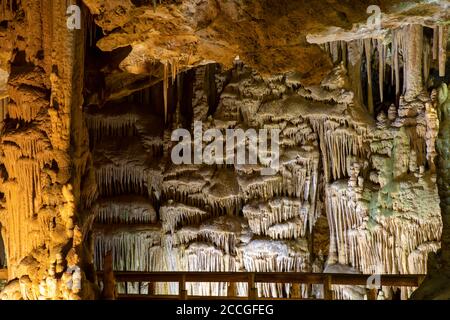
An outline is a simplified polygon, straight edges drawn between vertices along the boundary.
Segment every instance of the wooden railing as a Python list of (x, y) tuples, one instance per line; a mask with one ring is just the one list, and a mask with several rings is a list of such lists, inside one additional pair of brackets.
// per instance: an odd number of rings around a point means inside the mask
[[(116, 271), (114, 273), (115, 283), (139, 283), (140, 288), (142, 283), (148, 283), (148, 294), (119, 294), (117, 298), (127, 300), (173, 299), (177, 300), (198, 299), (268, 299), (258, 297), (256, 283), (273, 283), (292, 284), (290, 299), (301, 299), (301, 295), (300, 284), (323, 284), (324, 299), (329, 300), (333, 299), (331, 285), (359, 285), (366, 286), (371, 275), (356, 274), (314, 273), (288, 272), (254, 272), (148, 272)], [(186, 288), (186, 282), (217, 282), (228, 283), (227, 296), (188, 296)], [(419, 287), (426, 275), (393, 275), (384, 274), (379, 276), (380, 286), (401, 287)], [(178, 283), (179, 290), (178, 295), (161, 295), (155, 294), (154, 284), (159, 282), (167, 282)], [(249, 289), (247, 297), (236, 297), (236, 283), (247, 283)], [(0, 280), (7, 280), (8, 273), (6, 269), (0, 269)], [(376, 299), (376, 289), (368, 289), (368, 299)], [(98, 272), (98, 278), (102, 279), (102, 272)]]
[[(121, 283), (139, 283), (139, 289), (142, 283), (148, 283), (148, 294), (119, 294), (117, 298), (126, 300), (171, 299), (181, 300), (194, 299), (258, 299), (256, 283), (280, 283), (284, 284), (288, 283), (292, 284), (291, 294), (289, 299), (301, 299), (301, 284), (323, 284), (324, 299), (329, 300), (333, 299), (331, 285), (359, 285), (366, 286), (371, 275), (355, 274), (304, 273), (296, 272), (180, 272), (124, 272), (118, 271), (114, 273), (115, 281)], [(186, 282), (217, 282), (228, 283), (228, 289), (227, 296), (188, 296), (186, 288)], [(379, 283), (381, 286), (404, 287), (418, 287), (426, 276), (424, 275), (392, 275), (384, 274), (379, 276)], [(154, 284), (158, 282), (171, 282), (178, 283), (179, 290), (178, 295), (157, 295), (154, 291)], [(248, 297), (236, 297), (236, 283), (248, 283)], [(377, 289), (369, 289), (367, 295), (369, 299), (376, 299)], [(98, 272), (99, 280), (102, 276), (102, 272)]]
[(8, 274), (7, 269), (0, 269), (0, 280), (8, 280)]

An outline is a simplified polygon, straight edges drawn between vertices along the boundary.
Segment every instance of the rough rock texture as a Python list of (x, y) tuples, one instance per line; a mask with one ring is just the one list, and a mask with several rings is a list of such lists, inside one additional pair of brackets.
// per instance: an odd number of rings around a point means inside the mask
[[(95, 271), (111, 263), (114, 270), (165, 271), (294, 271), (403, 274), (427, 272), (427, 257), (442, 247), (436, 263), (431, 265), (430, 277), (449, 267), (448, 186), (448, 88), (441, 84), (445, 75), (449, 14), (447, 1), (423, 2), (377, 1), (383, 13), (380, 28), (367, 26), (366, 8), (373, 1), (226, 1), (190, 0), (157, 2), (155, 8), (151, 1), (82, 0), (82, 31), (66, 29), (66, 1), (2, 1), (0, 40), (0, 114), (2, 120), (0, 171), (0, 223), (10, 279), (0, 298), (29, 299), (76, 299), (97, 297)], [(171, 131), (180, 127), (192, 133), (213, 128), (218, 135), (228, 129), (279, 130), (280, 169), (272, 175), (260, 174), (271, 164), (266, 155), (255, 164), (239, 165), (223, 152), (223, 164), (174, 164), (170, 157), (176, 143), (171, 140)], [(188, 283), (189, 295), (226, 295), (228, 284)], [(259, 295), (269, 297), (289, 297), (294, 289), (289, 285), (259, 284)], [(365, 288), (334, 286), (335, 298), (364, 299)], [(118, 292), (149, 292), (147, 286), (130, 283), (118, 287)], [(301, 286), (302, 297), (323, 297), (319, 286)], [(174, 284), (157, 284), (156, 293), (176, 293), (178, 289)], [(236, 143), (232, 150), (253, 151), (250, 139)], [(245, 284), (237, 285), (238, 296), (248, 294)], [(430, 296), (444, 297), (432, 283)], [(403, 298), (410, 296), (412, 289), (402, 289)], [(383, 288), (385, 298), (391, 295), (391, 288)]]
[[(133, 91), (139, 90), (162, 77), (166, 78), (178, 70), (185, 70), (198, 65), (214, 61), (229, 68), (237, 55), (264, 76), (289, 71), (297, 71), (305, 84), (318, 83), (332, 66), (327, 56), (316, 46), (309, 44), (306, 40), (306, 34), (328, 28), (330, 25), (347, 29), (354, 23), (367, 20), (366, 9), (373, 2), (367, 1), (328, 1), (324, 2), (310, 1), (276, 1), (272, 0), (258, 1), (215, 1), (203, 0), (165, 1), (154, 8), (150, 1), (124, 1), (120, 0), (108, 1), (86, 0), (85, 3), (95, 17), (95, 21), (104, 35), (96, 45), (103, 51), (113, 52), (114, 72), (105, 74), (104, 99), (122, 97)], [(412, 15), (421, 17), (435, 14), (437, 20), (441, 8), (435, 4), (430, 4), (421, 10), (417, 9)], [(377, 1), (382, 9), (402, 12), (411, 9), (394, 6), (401, 1)], [(400, 13), (390, 18), (395, 22), (405, 20)], [(125, 51), (129, 52), (124, 59), (115, 59)], [(117, 82), (123, 83), (126, 76), (127, 86), (116, 85)]]
[[(145, 141), (158, 141), (167, 144), (162, 131), (158, 135), (160, 139), (131, 127), (154, 116), (145, 114), (145, 110), (159, 109), (151, 103), (151, 98), (115, 117), (113, 122), (105, 121), (106, 128), (93, 122), (90, 130), (97, 138), (102, 131), (127, 136), (125, 140), (117, 140), (124, 150), (143, 150), (117, 154), (109, 135), (94, 144), (94, 163), (101, 196), (113, 197), (103, 209), (104, 214), (109, 211), (107, 220), (103, 218), (95, 236), (96, 250), (95, 261), (99, 269), (106, 251), (113, 250), (115, 268), (119, 270), (288, 271), (323, 271), (324, 265), (340, 264), (350, 266), (365, 273), (426, 273), (427, 254), (438, 250), (442, 226), (436, 177), (433, 166), (436, 153), (427, 144), (434, 145), (437, 119), (432, 116), (436, 100), (423, 93), (408, 103), (401, 97), (399, 107), (390, 107), (390, 118), (380, 115), (376, 122), (367, 116), (363, 106), (353, 100), (345, 67), (339, 62), (318, 86), (301, 86), (294, 73), (265, 80), (257, 73), (238, 61), (232, 71), (215, 73), (216, 80), (227, 79), (221, 87), (216, 108), (203, 124), (204, 128), (280, 128), (280, 171), (274, 176), (260, 176), (261, 165), (240, 165), (224, 166), (171, 164), (167, 153), (143, 147)], [(130, 202), (135, 196), (146, 197), (159, 212), (159, 223), (148, 218), (147, 228), (124, 211), (117, 226), (105, 233), (106, 224), (116, 216), (117, 200), (124, 199), (126, 194)], [(187, 287), (190, 294), (226, 294), (226, 284), (192, 284)], [(319, 232), (329, 234), (329, 244), (312, 245), (316, 222), (325, 214), (330, 227)], [(260, 294), (266, 296), (289, 296), (290, 286), (265, 285), (260, 287)], [(89, 118), (108, 119), (119, 106), (111, 104), (94, 113), (89, 113)], [(344, 288), (336, 290), (336, 297), (356, 298), (361, 296)], [(158, 293), (176, 293), (176, 287), (156, 287)], [(177, 98), (174, 114), (185, 102), (181, 96)], [(305, 286), (302, 295), (309, 296), (314, 292)], [(177, 86), (185, 81), (186, 74), (181, 74)], [(239, 295), (246, 294), (245, 287), (238, 287)], [(128, 292), (139, 290), (130, 284)]]
[(84, 175), (89, 157), (81, 117), (83, 66), (84, 62), (78, 55), (83, 52), (83, 32), (71, 33), (66, 27), (65, 14), (67, 7), (65, 2), (40, 1), (10, 2), (6, 17), (7, 48), (15, 49), (2, 51), (2, 56), (9, 54), (10, 58), (7, 92), (9, 99), (8, 104), (2, 104), (2, 112), (9, 115), (4, 121), (1, 139), (1, 200), (0, 225), (7, 255), (9, 284), (0, 294), (3, 299), (77, 299), (94, 297), (94, 292), (86, 277), (90, 256), (83, 243), (87, 230), (83, 227), (85, 216), (80, 209), (80, 177)]
[(450, 276), (449, 272), (450, 264), (450, 236), (449, 232), (450, 218), (450, 189), (449, 185), (450, 177), (450, 157), (449, 152), (450, 148), (450, 98), (447, 85), (444, 82), (437, 93), (438, 100), (440, 127), (437, 145), (439, 160), (437, 164), (439, 178), (438, 179), (438, 184), (441, 200), (440, 204), (441, 206), (443, 223), (442, 248), (438, 255), (432, 255), (429, 262), (430, 268), (427, 278), (419, 289), (413, 293), (412, 299), (449, 299), (450, 295), (449, 285), (450, 283)]

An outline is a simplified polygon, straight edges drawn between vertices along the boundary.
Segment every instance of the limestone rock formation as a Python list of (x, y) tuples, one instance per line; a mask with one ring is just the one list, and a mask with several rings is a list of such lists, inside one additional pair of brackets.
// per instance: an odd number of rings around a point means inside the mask
[[(371, 1), (302, 1), (180, 0), (176, 1), (114, 0), (53, 1), (45, 0), (3, 0), (0, 9), (0, 198), (0, 267), (8, 267), (8, 284), (0, 293), (0, 299), (92, 299), (101, 297), (96, 271), (106, 268), (105, 279), (113, 279), (113, 271), (187, 271), (330, 272), (376, 274), (430, 274), (413, 298), (448, 297), (435, 283), (450, 274), (449, 108), (447, 60), (450, 10), (448, 1), (378, 1), (382, 14), (378, 25), (370, 25), (366, 10)], [(123, 293), (177, 294), (179, 287), (170, 283), (145, 284), (130, 283), (104, 287), (104, 299)], [(227, 283), (187, 283), (186, 290), (193, 295), (227, 295)], [(258, 295), (266, 297), (291, 297), (297, 289), (289, 284), (258, 284)], [(332, 286), (335, 299), (364, 299), (364, 287)], [(69, 3), (80, 6), (80, 30), (67, 27)], [(321, 285), (301, 285), (301, 297), (323, 298)], [(237, 296), (248, 295), (247, 284), (236, 284)], [(382, 287), (384, 299), (393, 296), (392, 288)], [(403, 299), (412, 296), (412, 287), (401, 291)], [(245, 135), (243, 139), (231, 135), (237, 131)], [(178, 143), (173, 136), (190, 138)]]

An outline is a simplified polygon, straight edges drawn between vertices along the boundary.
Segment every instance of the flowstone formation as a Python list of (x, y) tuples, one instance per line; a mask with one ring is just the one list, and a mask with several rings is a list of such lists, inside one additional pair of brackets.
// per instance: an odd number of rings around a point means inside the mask
[(431, 255), (429, 260), (429, 274), (421, 287), (412, 294), (412, 299), (448, 299), (450, 295), (449, 288), (450, 279), (448, 271), (450, 258), (448, 249), (450, 237), (447, 230), (450, 222), (449, 188), (450, 174), (449, 168), (450, 158), (449, 154), (450, 138), (450, 101), (447, 84), (443, 83), (438, 90), (433, 92), (437, 98), (440, 123), (440, 127), (439, 134), (437, 138), (437, 149), (439, 156), (439, 160), (437, 164), (439, 177), (437, 181), (441, 198), (441, 206), (444, 228), (442, 238), (442, 244), (443, 250), (437, 255)]
[[(448, 262), (448, 89), (445, 85), (449, 12), (444, 2), (414, 2), (398, 6), (396, 1), (379, 1), (383, 13), (379, 27), (365, 25), (367, 2), (269, 1), (157, 1), (87, 0), (76, 2), (82, 9), (81, 31), (66, 29), (66, 2), (51, 6), (52, 1), (7, 1), (1, 12), (0, 49), (0, 114), (2, 121), (0, 172), (0, 224), (5, 254), (9, 283), (0, 294), (1, 299), (85, 299), (99, 297), (95, 271), (101, 271), (111, 260), (114, 271), (230, 271), (392, 274), (432, 274), (436, 264), (427, 265), (428, 257), (441, 250), (442, 264)], [(211, 152), (217, 161), (203, 160), (176, 164), (172, 151), (179, 145), (170, 138), (176, 128), (195, 137), (184, 144), (192, 151), (205, 151), (206, 142), (225, 143), (226, 131), (278, 132), (278, 136), (268, 135), (265, 156), (252, 163), (243, 164), (228, 156), (244, 151), (249, 160), (256, 147), (251, 136), (235, 141), (230, 149)], [(118, 293), (179, 294), (174, 283), (128, 283), (117, 286)], [(227, 295), (229, 283), (186, 283), (188, 295)], [(290, 297), (299, 293), (291, 284), (257, 284), (259, 297)], [(365, 299), (364, 287), (332, 286), (335, 299)], [(299, 294), (305, 298), (323, 298), (322, 285), (301, 285)], [(236, 283), (231, 291), (242, 297), (248, 294), (247, 283)], [(272, 166), (277, 143), (279, 167), (269, 175), (266, 170)], [(199, 141), (194, 138), (200, 133), (215, 132), (214, 139)], [(383, 287), (383, 296), (390, 299), (393, 288)], [(402, 288), (402, 298), (408, 298), (414, 289)], [(262, 136), (258, 136), (256, 143), (261, 151)]]
[[(65, 14), (67, 7), (65, 2), (39, 1), (10, 1), (1, 1), (1, 70), (8, 73), (7, 87), (0, 87), (2, 124), (0, 155), (0, 226), (5, 249), (9, 283), (0, 294), (0, 299), (70, 299), (93, 298), (95, 293), (88, 275), (90, 255), (83, 242), (87, 232), (83, 226), (85, 215), (79, 210), (81, 176), (84, 175), (89, 153), (83, 146), (83, 136), (87, 137), (81, 120), (82, 80), (83, 60), (77, 56), (78, 48), (83, 48), (83, 33), (72, 34), (66, 27)], [(72, 140), (77, 135), (77, 141)]]
[[(266, 79), (238, 60), (230, 71), (221, 71), (216, 65), (200, 67), (190, 74), (180, 74), (174, 82), (171, 110), (171, 130), (183, 125), (190, 130), (194, 130), (193, 121), (203, 121), (203, 129), (275, 128), (280, 130), (280, 169), (275, 175), (261, 175), (262, 165), (174, 165), (169, 158), (171, 144), (164, 128), (152, 128), (152, 134), (141, 129), (139, 124), (157, 116), (159, 109), (161, 124), (163, 110), (150, 102), (158, 100), (146, 91), (127, 99), (132, 102), (142, 98), (141, 105), (125, 108), (111, 102), (98, 111), (86, 113), (91, 134), (95, 167), (101, 205), (92, 204), (102, 225), (95, 236), (97, 269), (102, 267), (102, 256), (112, 249), (116, 270), (201, 271), (307, 271), (321, 272), (333, 269), (332, 265), (346, 266), (363, 273), (426, 274), (427, 255), (439, 248), (442, 225), (435, 169), (436, 152), (434, 148), (439, 125), (436, 96), (419, 89), (414, 97), (408, 100), (402, 95), (397, 106), (393, 103), (374, 120), (354, 95), (345, 62), (341, 61), (326, 75), (320, 85), (302, 86), (295, 72)], [(226, 295), (226, 284), (187, 284), (189, 295)], [(258, 289), (261, 296), (285, 297), (291, 294), (291, 286), (262, 284)], [(364, 291), (348, 292), (348, 288), (335, 287), (337, 298), (364, 298)], [(184, 91), (187, 77), (193, 77), (192, 97), (176, 94)], [(316, 232), (327, 233), (329, 244), (315, 245)], [(157, 286), (156, 293), (176, 293), (177, 288)], [(303, 285), (303, 297), (322, 294)], [(327, 219), (328, 228), (315, 231), (319, 219)], [(146, 292), (146, 288), (129, 285), (125, 292)], [(126, 198), (130, 202), (119, 219), (117, 212)], [(246, 295), (246, 289), (244, 285), (237, 287), (238, 295)], [(191, 107), (190, 115), (183, 111), (187, 102)], [(116, 144), (121, 145), (120, 150), (135, 150), (118, 154)], [(137, 211), (147, 226), (136, 220)], [(113, 229), (108, 220), (121, 225)], [(250, 141), (244, 141), (245, 147), (249, 152)], [(102, 119), (102, 124), (92, 119)]]

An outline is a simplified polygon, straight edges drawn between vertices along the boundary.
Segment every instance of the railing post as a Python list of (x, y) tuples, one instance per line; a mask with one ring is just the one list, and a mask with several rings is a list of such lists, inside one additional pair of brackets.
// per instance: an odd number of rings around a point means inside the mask
[(186, 280), (186, 275), (182, 273), (181, 280), (179, 283), (179, 299), (182, 300), (187, 300)]
[(250, 273), (248, 279), (248, 299), (251, 300), (256, 300), (257, 298), (257, 289), (255, 286), (255, 273)]
[(154, 282), (149, 282), (148, 285), (148, 294), (149, 296), (153, 296), (155, 292), (155, 289)]
[(332, 276), (326, 274), (324, 278), (323, 286), (324, 298), (326, 300), (332, 300), (332, 292), (331, 288), (332, 280)]
[(367, 290), (368, 292), (367, 294), (368, 300), (377, 300), (377, 296), (378, 290), (374, 288), (373, 289), (369, 289)]
[(298, 283), (293, 283), (291, 289), (291, 298), (296, 299), (300, 299), (302, 298), (301, 289), (301, 285)]
[(103, 264), (103, 282), (102, 299), (109, 300), (114, 300), (117, 298), (116, 289), (116, 283), (114, 275), (113, 266), (113, 260), (112, 251), (108, 251), (104, 257)]
[(427, 275), (419, 275), (417, 279), (417, 287), (420, 287), (423, 281), (425, 280), (426, 276)]
[(233, 298), (237, 296), (236, 283), (234, 282), (229, 282), (228, 284), (227, 291), (227, 295), (229, 298)]

